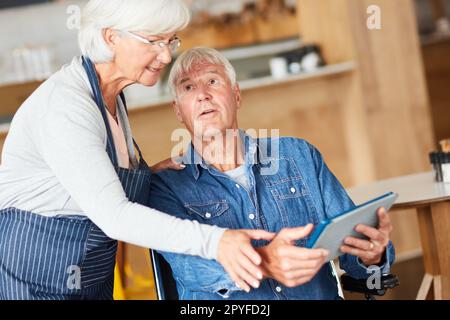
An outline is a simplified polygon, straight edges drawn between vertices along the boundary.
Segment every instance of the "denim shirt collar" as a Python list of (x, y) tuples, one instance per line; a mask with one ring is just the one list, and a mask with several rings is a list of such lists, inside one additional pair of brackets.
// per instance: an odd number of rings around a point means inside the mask
[[(239, 129), (240, 140), (244, 142), (244, 162), (247, 167), (251, 167), (255, 164), (257, 164), (262, 155), (261, 154), (258, 156), (259, 147), (258, 140), (248, 135), (243, 130)], [(182, 160), (183, 164), (193, 164), (190, 167), (193, 175), (196, 180), (198, 180), (202, 169), (209, 170), (211, 167), (201, 156), (195, 149), (191, 141), (189, 145), (187, 152), (183, 155)]]

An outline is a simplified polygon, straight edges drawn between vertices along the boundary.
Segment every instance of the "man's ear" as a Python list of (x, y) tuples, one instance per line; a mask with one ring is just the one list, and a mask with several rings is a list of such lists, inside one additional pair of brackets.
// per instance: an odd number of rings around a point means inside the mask
[(173, 101), (172, 104), (173, 109), (180, 123), (184, 123), (183, 119), (182, 118), (178, 103), (175, 101)]
[(242, 100), (241, 93), (240, 89), (238, 84), (236, 82), (234, 89), (233, 89), (235, 97), (236, 105), (237, 105), (237, 109), (240, 109)]

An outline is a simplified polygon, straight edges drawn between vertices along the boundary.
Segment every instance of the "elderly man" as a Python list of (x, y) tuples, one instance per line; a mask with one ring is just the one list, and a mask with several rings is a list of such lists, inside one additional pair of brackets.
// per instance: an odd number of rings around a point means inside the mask
[[(176, 60), (169, 77), (169, 84), (174, 97), (173, 107), (177, 117), (190, 133), (192, 143), (182, 160), (186, 167), (183, 171), (163, 171), (153, 176), (149, 202), (150, 206), (178, 217), (227, 228), (264, 229), (278, 234), (270, 243), (260, 240), (254, 243), (263, 258), (264, 279), (258, 288), (251, 291), (249, 286), (239, 287), (217, 262), (187, 255), (160, 252), (172, 267), (180, 299), (339, 299), (338, 283), (331, 263), (327, 263), (327, 250), (304, 248), (314, 224), (355, 206), (339, 182), (329, 170), (318, 150), (304, 140), (293, 138), (276, 138), (254, 139), (239, 129), (237, 113), (241, 105), (241, 96), (233, 66), (218, 52), (209, 48), (194, 48), (187, 51)], [(357, 226), (356, 231), (366, 235), (369, 241), (348, 237), (341, 249), (345, 254), (340, 257), (340, 266), (355, 278), (367, 278), (370, 274), (368, 266), (379, 266), (383, 273), (388, 272), (394, 258), (394, 249), (389, 239), (392, 227), (387, 213), (382, 207), (378, 212), (380, 224), (377, 229), (362, 225)], [(249, 274), (245, 282), (251, 284), (253, 280)]]

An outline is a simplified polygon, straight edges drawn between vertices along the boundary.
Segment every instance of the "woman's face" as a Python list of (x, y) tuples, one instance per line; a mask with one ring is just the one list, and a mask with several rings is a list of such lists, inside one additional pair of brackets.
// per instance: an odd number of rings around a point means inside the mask
[[(117, 37), (114, 45), (115, 57), (113, 62), (122, 76), (134, 83), (138, 83), (147, 86), (153, 86), (159, 79), (163, 68), (167, 66), (172, 60), (172, 53), (168, 46), (161, 47), (157, 44), (151, 44), (145, 43), (125, 33)], [(151, 41), (163, 42), (167, 44), (175, 37), (175, 33), (153, 36), (147, 35), (140, 32), (135, 32), (134, 34)]]

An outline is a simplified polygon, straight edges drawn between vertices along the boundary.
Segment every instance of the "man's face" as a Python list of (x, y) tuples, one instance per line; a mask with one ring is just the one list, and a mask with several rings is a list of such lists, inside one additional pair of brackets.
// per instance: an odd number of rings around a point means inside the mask
[(174, 109), (178, 118), (186, 127), (193, 137), (202, 138), (210, 137), (220, 133), (225, 135), (226, 129), (237, 129), (237, 110), (240, 106), (241, 99), (239, 87), (237, 85), (233, 88), (223, 66), (205, 63), (194, 65), (191, 71), (182, 74), (178, 79), (176, 84), (177, 100), (174, 104)]

